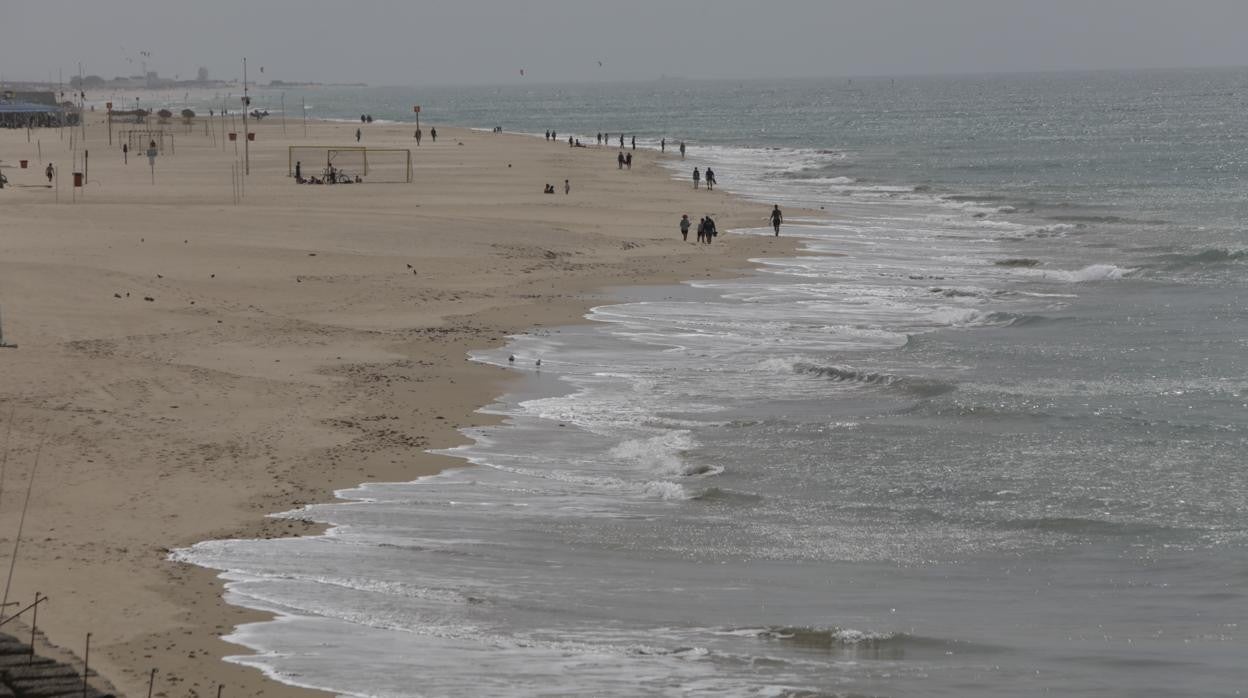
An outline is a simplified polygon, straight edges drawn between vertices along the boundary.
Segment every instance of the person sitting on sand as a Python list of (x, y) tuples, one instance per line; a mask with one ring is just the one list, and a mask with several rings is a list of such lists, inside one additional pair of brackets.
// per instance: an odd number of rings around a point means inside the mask
[(555, 192), (553, 185), (547, 183), (544, 188), (544, 194), (554, 194)]

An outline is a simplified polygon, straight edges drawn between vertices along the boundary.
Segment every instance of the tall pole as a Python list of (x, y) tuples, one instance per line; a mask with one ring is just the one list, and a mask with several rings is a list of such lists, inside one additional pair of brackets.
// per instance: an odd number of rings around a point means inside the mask
[(305, 139), (307, 136), (307, 123), (306, 98), (301, 96), (301, 108), (303, 125), (304, 135)]
[(284, 98), (285, 94), (284, 90), (281, 94), (281, 101), (282, 121), (283, 135), (287, 134), (286, 133), (286, 112), (284, 104)]
[(243, 115), (244, 147), (245, 155), (245, 174), (249, 175), (250, 171), (249, 162), (249, 134), (247, 122), (247, 118), (250, 105), (247, 82), (247, 62), (244, 56), (243, 61), (244, 80)]

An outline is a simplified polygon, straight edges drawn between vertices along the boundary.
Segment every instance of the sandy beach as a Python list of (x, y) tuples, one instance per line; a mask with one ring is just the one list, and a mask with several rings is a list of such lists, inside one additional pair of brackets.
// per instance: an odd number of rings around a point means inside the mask
[[(790, 252), (789, 237), (722, 235), (709, 247), (679, 240), (678, 217), (712, 214), (721, 229), (763, 226), (768, 207), (675, 181), (656, 153), (637, 150), (631, 170), (617, 170), (614, 148), (574, 148), (536, 138), (438, 126), (439, 138), (416, 147), (410, 125), (364, 125), (364, 146), (412, 148), (413, 183), (299, 187), (287, 174), (287, 145), (355, 145), (355, 123), (281, 124), (270, 119), (255, 125), (244, 198), (236, 206), (232, 170), (242, 159), (242, 142), (221, 141), (220, 125), (170, 123), (177, 149), (156, 158), (154, 183), (146, 158), (132, 152), (127, 165), (97, 111), (78, 145), (90, 152), (86, 187), (72, 189), (70, 136), (56, 131), (0, 131), (0, 156), (12, 186), (0, 192), (0, 306), (4, 338), (19, 347), (0, 350), (0, 430), (12, 423), (0, 516), (6, 557), (13, 543), (36, 452), (39, 460), (9, 600), (28, 603), (37, 591), (50, 597), (37, 619), (51, 642), (77, 652), (91, 632), (91, 664), (125, 695), (146, 695), (149, 671), (157, 669), (156, 695), (242, 695), (286, 696), (315, 693), (271, 682), (257, 671), (221, 661), (244, 650), (218, 638), (261, 615), (224, 604), (216, 573), (167, 561), (168, 550), (211, 538), (286, 536), (313, 529), (264, 515), (331, 498), (333, 490), (368, 481), (405, 481), (462, 463), (425, 452), (461, 442), (456, 428), (486, 421), (474, 411), (506, 389), (510, 371), (469, 363), (466, 351), (500, 345), (509, 334), (578, 321), (606, 287), (730, 275), (752, 257)], [(48, 161), (60, 168), (59, 188), (47, 188), (43, 172)]]

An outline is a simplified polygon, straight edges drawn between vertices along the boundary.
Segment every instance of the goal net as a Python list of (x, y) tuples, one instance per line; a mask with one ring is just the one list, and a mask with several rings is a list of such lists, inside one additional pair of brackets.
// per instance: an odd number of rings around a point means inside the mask
[(154, 144), (158, 151), (162, 155), (174, 153), (174, 134), (162, 130), (124, 130), (121, 134), (125, 141), (130, 152), (142, 154)]
[(324, 178), (332, 171), (336, 177), (355, 181), (357, 177), (362, 183), (410, 183), (412, 179), (411, 150), (407, 149), (393, 149), (352, 146), (289, 146), (288, 165), (288, 176), (295, 176), (297, 164), (302, 176)]

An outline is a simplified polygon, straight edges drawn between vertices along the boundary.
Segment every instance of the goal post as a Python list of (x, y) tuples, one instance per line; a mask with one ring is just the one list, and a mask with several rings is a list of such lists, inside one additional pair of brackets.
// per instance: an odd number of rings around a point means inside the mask
[(412, 183), (411, 149), (394, 148), (374, 148), (359, 146), (314, 146), (300, 145), (288, 147), (288, 176), (294, 176), (298, 164), (304, 177), (324, 177), (332, 170), (339, 176), (354, 179), (358, 177), (362, 183)]

